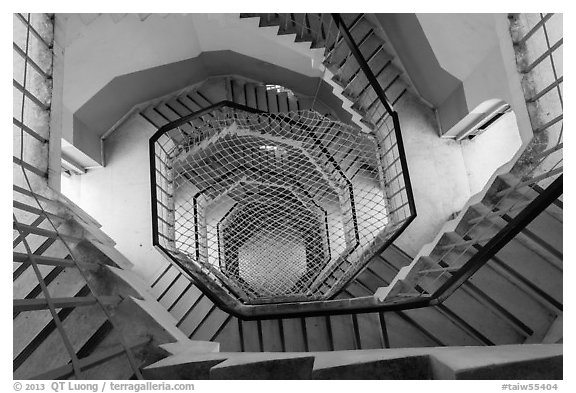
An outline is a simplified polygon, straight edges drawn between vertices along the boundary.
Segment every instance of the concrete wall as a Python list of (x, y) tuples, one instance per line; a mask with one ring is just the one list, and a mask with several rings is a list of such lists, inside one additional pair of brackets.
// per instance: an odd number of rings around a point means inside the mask
[(515, 113), (523, 147), (531, 139), (532, 133), (516, 67), (514, 51), (508, 28), (507, 14), (399, 14), (378, 16), (384, 29), (389, 37), (416, 88), (423, 97), (434, 105), (437, 112), (441, 134), (454, 136), (460, 133), (468, 124), (465, 118), (484, 102), (491, 99), (501, 99), (510, 105)]
[(108, 166), (88, 171), (85, 175), (62, 179), (62, 192), (98, 221), (102, 226), (102, 230), (116, 242), (116, 248), (128, 258), (135, 266), (135, 271), (145, 277), (151, 276), (160, 264), (164, 263), (164, 258), (152, 245), (150, 190), (148, 149), (148, 139), (157, 130), (141, 117), (135, 116), (128, 120), (123, 126), (122, 132), (114, 133), (107, 144), (107, 152)]
[[(293, 36), (276, 37), (277, 28), (258, 28), (258, 19), (240, 19), (238, 14), (181, 14), (153, 15), (142, 21), (135, 13), (119, 19), (106, 14), (87, 18), (86, 14), (56, 14), (57, 45), (62, 48), (64, 65), (60, 71), (63, 82), (62, 107), (62, 137), (73, 145), (77, 145), (87, 157), (83, 157), (87, 164), (96, 164), (100, 162), (98, 138), (85, 135), (95, 133), (83, 118), (72, 121), (71, 117), (90, 99), (115, 78), (119, 76), (193, 58), (206, 51), (231, 50), (275, 65), (279, 65), (309, 77), (318, 76), (319, 57), (311, 56), (309, 44), (293, 42)], [(81, 162), (82, 155), (76, 155), (76, 160)]]

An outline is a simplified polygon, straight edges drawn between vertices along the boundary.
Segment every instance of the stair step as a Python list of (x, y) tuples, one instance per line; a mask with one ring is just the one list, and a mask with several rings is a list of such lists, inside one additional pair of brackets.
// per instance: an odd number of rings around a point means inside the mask
[[(13, 331), (18, 332), (13, 338), (13, 359), (27, 357), (39, 343), (44, 340), (46, 336), (56, 328), (49, 310), (40, 310), (42, 311), (20, 313), (13, 321)], [(53, 281), (48, 287), (52, 294), (56, 296), (62, 293), (68, 295), (72, 293), (76, 296), (85, 296), (89, 293), (78, 273), (75, 269), (67, 269), (59, 275), (59, 280)], [(59, 313), (69, 314), (73, 309), (66, 310), (60, 310)], [(68, 283), (68, 286), (57, 286), (57, 282)]]
[(261, 328), (260, 321), (241, 321), (241, 327), (244, 351), (245, 352), (262, 352), (262, 333)]
[(204, 319), (211, 311), (214, 305), (206, 296), (203, 296), (195, 306), (194, 308), (178, 325), (182, 332), (188, 336), (190, 336), (197, 327), (201, 324)]
[(178, 297), (190, 283), (190, 279), (183, 274), (181, 274), (167, 287), (166, 287), (159, 297), (158, 300), (166, 309), (170, 309), (173, 304), (178, 300)]
[[(13, 299), (32, 299), (43, 295), (36, 273), (33, 269), (28, 269), (13, 285)], [(41, 272), (44, 283), (47, 287), (62, 271), (63, 267), (55, 267), (51, 268), (47, 266), (39, 266), (38, 268)], [(18, 312), (14, 312), (14, 319), (18, 314)]]
[(501, 250), (495, 256), (499, 261), (515, 270), (523, 276), (557, 301), (561, 303), (563, 298), (562, 291), (562, 272), (560, 271), (546, 260), (514, 239)]
[(330, 317), (330, 322), (332, 330), (332, 334), (334, 345), (334, 350), (352, 350), (357, 349), (357, 345), (355, 341), (355, 337), (352, 316), (350, 315), (334, 315)]
[(186, 341), (188, 342), (179, 341), (171, 343), (161, 344), (160, 347), (173, 355), (184, 353), (202, 353), (219, 352), (220, 348), (220, 344), (216, 342), (193, 340), (195, 341)]
[(433, 353), (431, 365), (436, 379), (466, 379), (481, 380), (488, 379), (492, 380), (547, 379), (562, 379), (562, 345), (547, 346), (543, 345), (512, 345), (508, 346), (464, 348), (447, 348), (441, 352)]
[(263, 351), (268, 352), (282, 352), (284, 348), (284, 342), (283, 333), (281, 325), (281, 320), (262, 320), (261, 323), (262, 335)]
[(288, 352), (301, 352), (308, 351), (308, 343), (305, 336), (305, 332), (304, 319), (300, 318), (291, 318), (289, 319), (282, 319), (282, 324), (284, 336), (285, 350)]
[[(42, 255), (56, 257), (66, 257), (68, 254), (68, 250), (62, 242), (52, 238), (48, 238), (41, 242), (39, 246), (34, 249), (32, 247), (33, 254), (38, 256)], [(17, 280), (19, 276), (32, 267), (26, 263), (13, 262), (13, 279)], [(25, 249), (24, 252), (20, 254), (27, 254)]]
[(438, 344), (424, 334), (415, 326), (404, 319), (398, 314), (394, 312), (388, 312), (383, 314), (386, 325), (391, 349), (392, 348), (407, 348), (430, 347), (436, 346)]
[(427, 330), (429, 334), (437, 338), (439, 342), (448, 346), (455, 345), (464, 346), (482, 345), (484, 344), (453, 321), (437, 307), (428, 307), (424, 308), (401, 311), (408, 317), (414, 321), (423, 328)]
[(268, 100), (267, 91), (265, 86), (260, 85), (256, 87), (256, 98), (259, 111), (260, 110), (266, 112), (268, 112)]
[[(47, 337), (36, 346), (31, 354), (23, 363), (20, 367), (14, 371), (14, 377), (18, 379), (26, 379), (48, 370), (63, 366), (70, 361), (70, 356), (63, 344), (59, 331), (55, 329)], [(63, 320), (62, 324), (67, 335), (74, 350), (78, 352), (106, 320), (106, 317), (98, 304), (93, 306), (76, 308)]]
[[(53, 266), (68, 267), (74, 267), (75, 265), (74, 261), (71, 259), (58, 258), (45, 256), (46, 255), (33, 255), (34, 262), (39, 265)], [(14, 262), (18, 262), (30, 265), (28, 254), (15, 252), (13, 256)]]
[(242, 356), (232, 357), (210, 368), (210, 379), (214, 379), (218, 380), (222, 379), (241, 380), (251, 379), (260, 380), (274, 380), (311, 379), (312, 372), (314, 361), (314, 356), (299, 354), (258, 353), (253, 354), (242, 354)]
[(327, 322), (326, 317), (309, 317), (305, 318), (306, 328), (306, 336), (308, 343), (308, 351), (328, 351), (332, 350), (332, 344), (330, 341), (331, 334), (328, 329), (329, 328)]
[[(51, 299), (55, 309), (81, 307), (95, 304), (99, 301), (93, 296), (88, 296), (84, 297), (54, 297)], [(49, 304), (47, 299), (37, 298), (39, 299), (13, 299), (13, 310), (18, 313), (30, 311), (45, 310), (49, 309)], [(106, 305), (111, 305), (116, 304), (122, 299), (117, 296), (101, 296), (99, 298), (100, 302)]]
[(168, 123), (168, 121), (158, 113), (158, 112), (154, 110), (154, 107), (147, 107), (142, 111), (140, 112), (141, 116), (145, 119), (156, 128), (159, 128)]
[(168, 357), (157, 362), (142, 369), (142, 373), (145, 379), (160, 380), (205, 380), (210, 379), (210, 369), (214, 366), (224, 361), (228, 358), (229, 354), (223, 353), (191, 354), (185, 353)]
[[(130, 368), (126, 366), (127, 362), (117, 361), (121, 357), (125, 357), (125, 349), (121, 346), (116, 346), (98, 352), (90, 356), (80, 360), (79, 365), (83, 372), (81, 378), (88, 379), (101, 379), (104, 377), (109, 377), (115, 379), (129, 379), (132, 374)], [(61, 379), (65, 379), (74, 374), (73, 366), (69, 363), (68, 365), (60, 367), (34, 377), (34, 379), (50, 380)], [(134, 350), (147, 342), (142, 342), (131, 346)]]
[(346, 352), (346, 356), (333, 357), (321, 355), (316, 356), (313, 373), (313, 379), (327, 380), (335, 379), (342, 380), (376, 380), (380, 379), (385, 380), (391, 379), (406, 380), (421, 380), (432, 379), (428, 356), (415, 354), (410, 357), (410, 353), (400, 353), (392, 351), (356, 351), (352, 352)]
[(215, 307), (209, 315), (205, 319), (196, 329), (190, 337), (193, 340), (210, 340), (216, 331), (217, 332), (221, 328), (223, 324), (227, 322), (229, 314)]
[(238, 319), (234, 317), (230, 317), (227, 323), (223, 327), (221, 331), (212, 339), (220, 344), (220, 348), (222, 352), (242, 352), (242, 339), (240, 335), (239, 327), (239, 323)]
[(188, 95), (202, 106), (207, 107), (219, 102), (226, 100), (227, 96), (227, 92), (225, 80), (224, 78), (215, 78), (217, 79), (212, 79), (205, 82), (201, 85), (193, 92)]
[(364, 313), (357, 315), (358, 333), (360, 343), (359, 344), (359, 349), (372, 349), (385, 348), (384, 339), (382, 335), (382, 330), (380, 323), (379, 317), (377, 313)]
[(279, 112), (277, 96), (274, 90), (267, 90), (267, 98), (268, 112), (273, 113), (277, 113)]
[(157, 282), (153, 283), (151, 290), (152, 294), (158, 299), (164, 291), (169, 288), (170, 285), (174, 283), (174, 282), (181, 274), (177, 268), (171, 265), (167, 271), (160, 277)]
[(494, 301), (513, 315), (525, 325), (534, 332), (540, 332), (540, 334), (544, 334), (547, 328), (554, 319), (555, 314), (544, 307), (525, 291), (516, 286), (514, 282), (501, 275), (491, 267), (492, 263), (489, 263), (470, 278), (469, 282), (490, 296)]
[(235, 79), (232, 79), (231, 83), (232, 95), (232, 100), (236, 103), (243, 105), (247, 105), (246, 95), (245, 88), (245, 84)]

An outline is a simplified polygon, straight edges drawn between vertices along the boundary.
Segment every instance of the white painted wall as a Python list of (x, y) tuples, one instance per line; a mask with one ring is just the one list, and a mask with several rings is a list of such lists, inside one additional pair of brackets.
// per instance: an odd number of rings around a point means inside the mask
[(116, 247), (122, 253), (135, 265), (135, 271), (145, 278), (151, 276), (164, 263), (164, 258), (152, 245), (150, 190), (148, 140), (155, 131), (151, 125), (139, 116), (133, 116), (124, 123), (121, 131), (111, 135), (107, 142), (108, 166), (90, 170), (85, 175), (62, 178), (62, 193), (68, 197), (93, 217), (102, 225), (101, 229), (117, 243)]
[(508, 112), (495, 122), (484, 132), (471, 140), (465, 139), (461, 142), (462, 153), (470, 187), (471, 194), (473, 195), (481, 191), (494, 173), (498, 168), (511, 160), (521, 147), (522, 143), (518, 129), (515, 116), (513, 112)]
[[(81, 14), (56, 14), (56, 28), (60, 30), (61, 43), (64, 53), (64, 81), (63, 88), (64, 116), (69, 117), (115, 77), (122, 75), (195, 57), (203, 51), (231, 50), (311, 76), (321, 75), (317, 68), (320, 59), (317, 55), (313, 68), (309, 43), (294, 43), (294, 35), (277, 36), (278, 27), (259, 28), (257, 18), (240, 19), (238, 14), (182, 14), (152, 15), (142, 22), (136, 14), (130, 14), (117, 22), (107, 13), (97, 17), (86, 24), (87, 19)], [(67, 129), (62, 136), (72, 142), (70, 125), (65, 122)]]
[(532, 131), (516, 66), (515, 56), (508, 28), (507, 14), (417, 14), (418, 19), (441, 66), (450, 73), (462, 80), (467, 104), (470, 111), (489, 99), (500, 99), (509, 104), (515, 113), (519, 132), (525, 147), (532, 137)]

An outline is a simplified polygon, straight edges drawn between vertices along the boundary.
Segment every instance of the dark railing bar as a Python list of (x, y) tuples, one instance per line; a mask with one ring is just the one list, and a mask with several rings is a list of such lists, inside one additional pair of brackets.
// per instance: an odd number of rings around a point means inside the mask
[[(357, 45), (359, 49), (374, 33), (374, 29), (370, 29), (360, 40), (356, 45)], [(338, 65), (339, 66), (337, 67), (342, 69), (350, 58), (350, 57), (354, 57), (351, 51)]]
[[(399, 80), (401, 74), (397, 74), (383, 89), (384, 93), (386, 93), (395, 82)], [(367, 116), (369, 113), (375, 106), (376, 105), (381, 102), (379, 99), (379, 97), (375, 97), (374, 101), (364, 110)], [(379, 121), (379, 120), (375, 122), (376, 125)], [(385, 115), (389, 115), (389, 113), (385, 113)]]
[[(480, 332), (446, 306), (442, 304), (438, 304), (437, 307), (439, 312), (441, 313), (453, 323), (465, 331), (469, 336), (474, 338), (483, 343), (491, 346), (495, 344), (487, 338)], [(399, 269), (395, 265), (391, 263), (385, 258), (379, 258), (395, 272), (398, 273)], [(411, 260), (414, 259), (400, 248), (396, 247), (397, 251), (398, 251), (407, 258)], [(420, 291), (422, 288), (418, 286), (415, 288)]]
[[(472, 281), (467, 281), (462, 288), (464, 290), (471, 296), (488, 305), (496, 313), (503, 317), (504, 320), (515, 330), (520, 334), (528, 337), (534, 334), (534, 331), (513, 314), (476, 285)], [(444, 261), (440, 261), (439, 264), (447, 269), (450, 266)], [(455, 273), (451, 272), (449, 273), (453, 274)]]
[(544, 179), (554, 176), (563, 172), (563, 166), (558, 168), (554, 169), (532, 178), (521, 182), (508, 188), (502, 190), (495, 194), (496, 197), (504, 196), (513, 191), (517, 191), (532, 184), (536, 183)]
[(150, 285), (152, 289), (155, 285), (159, 284), (158, 283), (170, 269), (172, 266), (172, 264), (168, 263), (166, 267), (162, 272), (154, 281), (154, 282)]
[(561, 38), (551, 47), (547, 50), (535, 60), (527, 66), (522, 69), (522, 73), (528, 73), (531, 71), (539, 64), (548, 57), (552, 53), (557, 49), (563, 44), (563, 38)]
[[(550, 61), (555, 81), (556, 80), (558, 79), (558, 73), (556, 67), (554, 56), (550, 55)], [(543, 30), (547, 47), (550, 47), (550, 37), (546, 24), (543, 25)], [(563, 100), (562, 93), (560, 89), (561, 88), (557, 88), (558, 97), (561, 105), (563, 108)], [(542, 14), (540, 14), (540, 17), (542, 17)]]
[(388, 196), (386, 196), (390, 199), (394, 197), (400, 193), (406, 190), (405, 189), (404, 187), (400, 188), (399, 190), (392, 194)]
[(157, 184), (156, 186), (169, 198), (171, 198), (174, 196), (172, 195), (165, 190), (161, 186)]
[[(372, 54), (370, 54), (366, 60), (369, 64), (384, 48), (385, 47), (381, 44), (374, 50)], [(359, 67), (358, 70), (353, 73), (346, 84), (346, 87), (343, 89), (345, 90), (355, 81), (356, 77), (357, 77), (362, 74), (361, 70)]]
[(197, 305), (202, 299), (205, 296), (203, 292), (194, 302), (186, 312), (180, 319), (175, 326), (180, 327), (183, 322), (185, 321), (188, 316), (194, 309)]
[[(392, 59), (391, 59), (386, 62), (385, 63), (379, 71), (375, 74), (375, 78), (378, 79), (382, 74), (392, 63)], [(368, 89), (371, 85), (366, 75), (362, 73), (366, 79), (366, 84), (358, 94), (358, 97), (361, 97)]]
[[(93, 305), (99, 302), (105, 305), (110, 305), (117, 304), (123, 299), (119, 296), (100, 296), (98, 299), (93, 296), (86, 296), (84, 297), (52, 298), (50, 298), (55, 308), (70, 308)], [(49, 308), (48, 300), (44, 298), (37, 298), (33, 299), (13, 299), (13, 312), (22, 312), (40, 310), (44, 310)]]
[(357, 317), (357, 314), (352, 314), (353, 329), (354, 335), (355, 346), (357, 350), (361, 350), (362, 349), (362, 345), (361, 340), (359, 329)]
[(201, 320), (192, 331), (188, 336), (189, 339), (192, 339), (193, 337), (202, 326), (209, 318), (217, 308), (214, 304), (212, 304), (208, 312), (203, 316)]
[(210, 337), (210, 341), (215, 341), (219, 335), (230, 322), (231, 321), (233, 317), (232, 315), (228, 315), (221, 325), (216, 330)]
[[(23, 241), (25, 236), (27, 236), (27, 233), (20, 233), (13, 241), (13, 248), (15, 248)], [(41, 224), (46, 218), (45, 216), (38, 216), (31, 224), (31, 226), (37, 226)]]
[(378, 315), (381, 328), (381, 332), (385, 348), (390, 348), (390, 344), (384, 313), (379, 311)]
[(175, 225), (170, 223), (160, 216), (158, 216), (158, 219), (168, 226), (171, 227), (175, 227), (173, 226)]
[(24, 16), (19, 13), (16, 13), (16, 15), (22, 22), (25, 26), (33, 35), (37, 37), (39, 41), (43, 43), (48, 49), (52, 49), (53, 46), (47, 42), (45, 40), (38, 32), (24, 17)]
[(388, 112), (392, 115), (393, 111), (389, 104), (385, 95), (379, 83), (363, 56), (355, 42), (349, 30), (346, 26), (340, 14), (331, 14), (337, 26), (340, 30), (346, 43), (358, 62), (362, 70), (366, 76), (369, 82), (372, 86)]
[(387, 186), (387, 187), (398, 178), (401, 176), (402, 176), (402, 172), (400, 171), (392, 178), (388, 180), (389, 179), (385, 179), (385, 186)]
[(38, 194), (35, 193), (24, 188), (20, 187), (16, 185), (13, 185), (13, 190), (23, 195), (29, 196), (49, 203), (54, 203), (54, 201), (42, 195)]
[[(168, 179), (160, 170), (156, 168), (156, 171), (167, 183), (172, 184), (173, 182), (173, 180)], [(158, 156), (155, 157), (159, 158)], [(169, 169), (171, 168), (166, 168)]]
[(175, 285), (176, 281), (178, 281), (182, 275), (181, 271), (180, 273), (179, 271), (178, 273), (174, 279), (172, 281), (161, 293), (156, 299), (158, 301), (163, 298), (170, 289)]
[(51, 218), (58, 220), (67, 220), (67, 218), (56, 214), (44, 211), (40, 209), (23, 203), (15, 200), (13, 202), (13, 207), (18, 209), (21, 210), (29, 212), (40, 216), (45, 214), (49, 216)]
[(28, 163), (23, 161), (17, 157), (13, 156), (13, 163), (19, 165), (24, 168), (32, 172), (41, 177), (47, 178), (48, 176), (48, 172), (43, 171), (36, 167)]
[(534, 130), (534, 134), (539, 133), (549, 128), (550, 127), (563, 119), (563, 114), (561, 114)]
[(384, 168), (384, 171), (386, 171), (397, 163), (401, 158), (400, 154), (398, 157), (391, 162), (388, 166)]
[[(563, 307), (562, 303), (558, 302), (551, 296), (520, 273), (501, 260), (497, 255), (493, 255), (491, 259), (495, 264), (497, 266), (515, 279), (519, 281), (522, 285), (528, 288), (535, 293), (535, 296), (542, 299), (537, 300), (540, 304), (544, 303), (548, 303), (557, 309), (562, 311)], [(474, 247), (478, 250), (482, 247), (476, 244)], [(545, 304), (545, 307), (549, 308), (549, 304)]]
[(436, 291), (433, 296), (439, 304), (446, 299), (462, 285), (480, 268), (515, 237), (531, 222), (551, 204), (563, 193), (563, 175), (560, 175), (545, 191), (532, 201), (530, 205), (520, 213), (501, 230), (485, 245), (474, 255), (467, 261), (464, 267), (457, 272)]
[[(395, 142), (392, 146), (383, 153), (379, 154), (382, 156), (385, 156), (394, 149), (397, 145)], [(384, 139), (388, 137), (393, 131), (390, 131), (386, 136)]]
[[(158, 198), (157, 200), (155, 201), (167, 210), (170, 211), (171, 209), (160, 201)], [(156, 187), (151, 187), (154, 188)]]
[(543, 25), (555, 14), (553, 13), (548, 13), (548, 14), (539, 20), (525, 35), (516, 42), (514, 42), (514, 45), (522, 45)]
[(409, 201), (407, 202), (406, 202), (400, 206), (390, 211), (389, 214), (391, 214), (395, 212), (408, 205), (409, 205)]
[(17, 119), (13, 117), (13, 124), (21, 129), (31, 136), (33, 137), (42, 143), (47, 143), (48, 141), (47, 139), (41, 136), (36, 132), (21, 122)]
[(555, 146), (542, 152), (535, 155), (534, 156), (535, 159), (539, 159), (543, 157), (545, 157), (563, 148), (563, 143), (560, 143)]
[[(386, 120), (389, 116), (386, 112), (383, 112), (380, 118), (376, 121), (375, 125), (376, 127), (380, 126), (382, 122)], [(407, 89), (403, 89), (401, 93), (393, 100), (392, 105), (395, 105), (398, 101), (407, 91)]]
[(552, 90), (560, 84), (563, 83), (563, 76), (562, 76), (556, 80), (538, 93), (533, 96), (527, 100), (526, 101), (526, 102), (531, 103), (536, 101), (547, 93)]
[(51, 106), (49, 106), (44, 103), (29, 91), (23, 87), (20, 83), (13, 79), (13, 86), (27, 97), (34, 103), (41, 108), (45, 110), (49, 110)]
[[(78, 360), (80, 366), (83, 371), (89, 369), (128, 352), (123, 345), (118, 345), (116, 346), (102, 351), (84, 358)], [(65, 379), (74, 373), (71, 363), (66, 365), (43, 373), (30, 378), (34, 380), (50, 380)], [(132, 345), (127, 349), (131, 351), (139, 348), (149, 343), (150, 339), (146, 338), (139, 341)]]
[(44, 71), (34, 60), (30, 57), (15, 43), (13, 43), (13, 50), (17, 53), (31, 65), (45, 80), (51, 80), (52, 76)]

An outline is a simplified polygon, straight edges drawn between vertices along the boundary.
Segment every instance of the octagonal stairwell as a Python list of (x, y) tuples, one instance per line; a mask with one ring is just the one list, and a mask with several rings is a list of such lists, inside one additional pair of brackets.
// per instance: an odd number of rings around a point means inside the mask
[[(269, 321), (241, 321), (220, 311), (177, 269), (157, 265), (158, 259), (152, 248), (146, 256), (136, 244), (131, 251), (137, 260), (149, 259), (150, 263), (146, 275), (154, 285), (157, 296), (180, 321), (179, 326), (191, 336), (220, 340), (236, 350), (286, 350), (289, 346), (306, 350), (317, 348), (328, 350), (338, 347), (358, 348), (373, 347), (451, 344), (457, 342), (473, 343), (477, 345), (512, 342), (521, 342), (536, 332), (525, 323), (527, 316), (517, 317), (514, 310), (499, 306), (498, 301), (491, 301), (487, 281), (466, 291), (459, 301), (454, 301), (450, 306), (394, 313), (317, 317), (301, 319), (280, 319)], [(420, 148), (425, 140), (441, 154), (458, 156), (449, 142), (439, 142), (433, 129), (431, 117), (419, 109), (421, 104), (405, 93), (396, 103), (396, 110), (411, 114), (402, 126), (407, 135), (407, 154), (421, 159), (429, 153)], [(554, 318), (560, 304), (554, 299), (546, 298), (531, 279), (515, 272), (510, 274), (512, 284), (502, 280), (500, 288), (516, 287), (520, 297), (540, 305), (534, 308), (545, 316), (538, 328), (538, 336), (545, 335), (546, 327)], [(357, 288), (376, 288), (384, 283), (390, 283), (397, 269), (410, 263), (410, 258), (405, 255), (397, 262), (383, 263), (378, 258), (347, 291), (351, 293), (364, 293)], [(157, 127), (176, 117), (186, 106), (195, 105), (209, 95), (196, 92), (170, 99), (146, 110), (143, 115)], [(445, 176), (462, 180), (459, 189), (439, 190), (443, 201), (447, 195), (458, 195), (465, 202), (467, 184), (457, 166), (422, 166), (411, 172), (416, 173), (423, 185), (431, 179), (431, 172), (441, 173)], [(275, 110), (295, 104), (286, 94), (286, 101), (270, 99), (271, 93), (261, 87), (252, 92), (245, 86), (237, 96), (240, 103), (247, 103)], [(138, 144), (147, 125), (135, 118), (126, 123), (128, 135), (114, 137), (118, 142)], [(438, 204), (430, 203), (429, 216), (443, 217), (437, 221), (439, 226), (455, 209), (449, 206), (441, 206), (447, 210), (438, 209)], [(422, 225), (423, 236), (412, 234), (403, 246), (409, 247), (436, 233), (430, 226)], [(417, 203), (427, 204), (436, 188), (416, 187)], [(111, 157), (129, 162), (137, 162), (119, 155), (123, 149), (111, 142)], [(454, 329), (452, 337), (442, 330), (443, 325)], [(410, 129), (420, 131), (410, 138)], [(216, 95), (211, 95), (210, 101), (215, 102)], [(142, 217), (142, 223), (150, 217)], [(144, 263), (141, 271), (147, 270)], [(483, 320), (477, 315), (486, 315)], [(412, 256), (416, 252), (408, 249)], [(330, 336), (339, 338), (331, 341)], [(131, 165), (132, 171), (138, 166)], [(147, 171), (143, 167), (142, 176)]]

